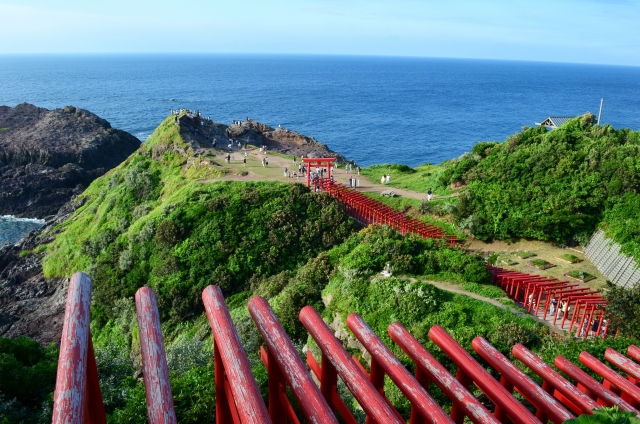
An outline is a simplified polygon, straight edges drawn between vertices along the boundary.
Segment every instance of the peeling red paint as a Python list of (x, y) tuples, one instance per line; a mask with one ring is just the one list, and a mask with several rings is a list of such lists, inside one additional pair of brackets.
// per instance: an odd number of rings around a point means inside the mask
[(334, 423), (338, 422), (316, 385), (311, 378), (293, 345), (266, 300), (260, 297), (253, 297), (249, 303), (249, 311), (267, 345), (269, 352), (269, 361), (268, 368), (277, 367), (292, 390), (307, 418), (313, 423)]
[[(227, 402), (231, 401), (237, 412), (241, 422), (245, 424), (271, 423), (267, 409), (263, 401), (249, 362), (245, 354), (240, 340), (224, 300), (223, 294), (219, 287), (211, 285), (203, 291), (202, 296), (209, 322), (213, 332), (216, 348), (216, 356), (220, 356), (220, 362), (216, 361), (216, 365), (221, 364), (224, 369), (224, 374), (230, 383), (229, 387), (232, 394), (232, 399), (223, 399)], [(221, 398), (226, 398), (226, 396), (217, 395)]]
[(177, 423), (171, 390), (165, 351), (155, 293), (148, 287), (142, 287), (137, 291), (135, 298), (138, 320), (145, 389), (149, 422), (156, 424), (173, 424)]

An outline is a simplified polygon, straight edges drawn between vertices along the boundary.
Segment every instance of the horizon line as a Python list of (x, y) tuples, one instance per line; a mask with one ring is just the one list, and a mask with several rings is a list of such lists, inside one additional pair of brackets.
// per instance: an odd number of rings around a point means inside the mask
[(496, 62), (514, 62), (548, 64), (583, 65), (597, 66), (639, 68), (640, 65), (582, 62), (574, 62), (550, 61), (527, 59), (511, 59), (464, 57), (439, 56), (401, 55), (382, 54), (332, 53), (276, 53), (272, 52), (268, 53), (248, 52), (117, 52), (42, 52), (20, 53), (0, 53), (0, 58), (5, 57), (18, 56), (22, 57), (33, 56), (125, 56), (145, 55), (149, 56), (153, 55), (158, 56), (203, 56), (208, 55), (212, 56), (216, 55), (221, 56), (282, 56), (315, 57), (372, 58), (418, 59), (462, 60)]

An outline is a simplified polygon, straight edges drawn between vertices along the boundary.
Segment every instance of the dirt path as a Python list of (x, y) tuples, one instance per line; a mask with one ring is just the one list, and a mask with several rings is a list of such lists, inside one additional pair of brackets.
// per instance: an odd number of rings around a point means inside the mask
[[(228, 152), (217, 149), (201, 149), (206, 153), (213, 153), (216, 157), (216, 161), (221, 163), (232, 172), (228, 175), (218, 178), (199, 181), (204, 183), (208, 182), (229, 180), (240, 181), (264, 181), (297, 182), (306, 183), (306, 177), (299, 176), (299, 180), (284, 177), (284, 167), (297, 172), (300, 159), (298, 158), (296, 164), (289, 158), (271, 154), (261, 154), (258, 149), (253, 148), (238, 151), (234, 148), (231, 154), (232, 158), (230, 164), (226, 164), (225, 159)], [(418, 200), (424, 200), (426, 194), (410, 190), (392, 187), (373, 182), (368, 179), (353, 172), (349, 173), (343, 168), (333, 170), (334, 181), (349, 186), (349, 178), (354, 177), (359, 180), (360, 186), (355, 190), (372, 193), (381, 193), (387, 190), (392, 190), (400, 196)], [(242, 163), (245, 151), (249, 154), (246, 166)], [(263, 157), (268, 157), (269, 167), (262, 166)], [(248, 172), (244, 177), (241, 172)]]
[[(564, 335), (564, 331), (558, 326), (553, 324), (553, 319), (548, 319), (546, 320), (542, 319), (542, 313), (539, 313), (539, 317), (528, 314), (519, 309), (514, 308), (504, 304), (498, 300), (485, 297), (475, 293), (464, 290), (461, 286), (444, 282), (424, 281), (438, 288), (452, 293), (461, 294), (493, 305), (494, 306), (510, 311), (514, 315), (521, 317), (529, 316), (536, 321), (547, 326), (553, 333)], [(416, 278), (408, 278), (412, 282), (416, 282)], [(506, 293), (504, 298), (507, 298)]]

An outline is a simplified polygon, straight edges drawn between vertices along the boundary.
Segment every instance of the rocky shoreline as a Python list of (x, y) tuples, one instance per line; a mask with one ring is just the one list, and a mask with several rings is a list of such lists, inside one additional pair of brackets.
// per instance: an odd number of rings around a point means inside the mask
[(84, 203), (71, 200), (60, 209), (56, 215), (48, 218), (43, 227), (27, 234), (20, 242), (0, 248), (0, 336), (12, 338), (23, 336), (34, 338), (43, 344), (58, 343), (61, 336), (68, 283), (68, 278), (54, 278), (48, 279), (44, 277), (42, 262), (46, 253), (36, 251), (37, 246), (53, 241), (56, 231), (54, 227), (69, 218)]

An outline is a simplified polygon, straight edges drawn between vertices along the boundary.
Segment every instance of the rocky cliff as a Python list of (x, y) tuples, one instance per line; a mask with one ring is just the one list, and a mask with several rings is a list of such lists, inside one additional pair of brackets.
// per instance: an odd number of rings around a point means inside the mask
[(43, 274), (42, 261), (46, 253), (36, 251), (37, 246), (52, 242), (58, 231), (54, 226), (67, 220), (84, 202), (71, 200), (61, 207), (56, 215), (50, 217), (42, 228), (31, 232), (17, 244), (0, 247), (0, 337), (12, 337), (27, 336), (46, 344), (60, 341), (66, 301), (68, 278), (45, 278)]
[(210, 147), (212, 142), (216, 139), (218, 148), (223, 148), (227, 145), (229, 138), (234, 137), (241, 142), (256, 146), (266, 146), (268, 150), (291, 155), (310, 157), (336, 157), (339, 163), (346, 163), (346, 159), (338, 153), (333, 151), (325, 144), (312, 137), (301, 134), (293, 130), (279, 127), (275, 128), (263, 123), (248, 119), (244, 121), (239, 121), (229, 126), (189, 113), (176, 117), (176, 122), (179, 126), (182, 137), (195, 149)]
[(113, 129), (107, 121), (88, 111), (70, 106), (61, 109), (49, 110), (24, 103), (14, 107), (0, 106), (0, 215), (13, 215), (18, 217), (43, 218), (56, 214), (60, 207), (85, 189), (89, 183), (123, 161), (141, 145), (138, 139), (124, 131)]

